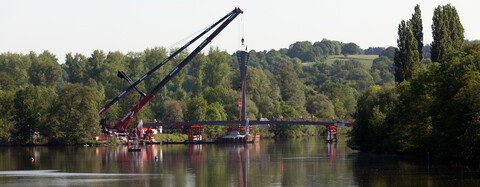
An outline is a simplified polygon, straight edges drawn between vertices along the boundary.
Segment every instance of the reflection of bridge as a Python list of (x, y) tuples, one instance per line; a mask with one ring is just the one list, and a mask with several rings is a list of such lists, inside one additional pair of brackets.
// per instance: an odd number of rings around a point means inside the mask
[[(282, 119), (276, 119), (272, 121), (248, 121), (248, 125), (266, 125), (270, 124), (275, 125), (320, 125), (341, 126), (346, 126), (348, 127), (353, 125), (353, 119), (339, 119), (317, 118), (284, 118)], [(238, 125), (246, 126), (247, 121), (188, 121), (186, 122), (164, 122), (148, 123), (144, 124), (144, 127), (169, 126), (176, 127), (186, 126), (203, 125), (231, 126)]]

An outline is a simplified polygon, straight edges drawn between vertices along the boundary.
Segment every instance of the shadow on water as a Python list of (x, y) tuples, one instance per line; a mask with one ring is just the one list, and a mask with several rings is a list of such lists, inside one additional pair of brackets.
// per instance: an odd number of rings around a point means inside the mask
[(358, 153), (354, 155), (355, 159), (355, 163), (353, 169), (356, 180), (360, 186), (383, 186), (393, 184), (400, 186), (478, 186), (480, 183), (480, 170), (477, 168), (471, 168), (465, 165), (460, 164), (460, 165), (437, 160), (420, 159), (416, 158), (392, 155), (387, 155), (363, 153)]

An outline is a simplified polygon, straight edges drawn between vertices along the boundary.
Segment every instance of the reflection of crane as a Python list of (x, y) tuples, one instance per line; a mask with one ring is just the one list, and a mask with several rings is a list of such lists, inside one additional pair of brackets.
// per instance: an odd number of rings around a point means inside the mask
[(331, 163), (335, 162), (335, 161), (337, 154), (337, 143), (335, 142), (330, 142), (328, 143), (327, 144), (327, 154), (330, 159), (333, 162)]
[(253, 146), (241, 145), (239, 146), (229, 146), (225, 147), (230, 151), (229, 157), (232, 161), (232, 163), (236, 163), (238, 164), (239, 172), (238, 171), (240, 185), (241, 187), (245, 187), (247, 186), (248, 176), (249, 160), (251, 159), (250, 156), (250, 148)]
[(199, 144), (191, 144), (186, 146), (188, 146), (188, 163), (191, 165), (198, 165), (202, 162), (203, 156), (203, 145)]
[[(126, 132), (129, 125), (134, 116), (142, 109), (144, 105), (150, 101), (160, 89), (161, 89), (183, 68), (209, 43), (234, 19), (243, 12), (240, 8), (235, 8), (235, 9), (222, 18), (204, 31), (181, 48), (175, 52), (162, 62), (142, 77), (137, 81), (133, 83), (124, 73), (119, 72), (119, 76), (127, 80), (130, 84), (132, 85), (128, 88), (106, 105), (99, 111), (99, 115), (103, 114), (107, 110), (124, 95), (133, 88), (137, 89), (139, 92), (142, 96), (142, 98), (138, 104), (134, 107), (131, 110), (124, 118), (113, 127), (111, 125), (107, 124), (105, 119), (100, 120), (100, 124), (104, 130), (108, 132), (108, 129), (116, 130), (118, 132), (122, 133)], [(144, 96), (143, 92), (139, 91), (136, 87), (142, 81), (160, 67), (187, 47), (220, 23), (223, 23), (196, 48), (193, 51), (190, 55), (189, 55), (178, 65), (149, 93)]]

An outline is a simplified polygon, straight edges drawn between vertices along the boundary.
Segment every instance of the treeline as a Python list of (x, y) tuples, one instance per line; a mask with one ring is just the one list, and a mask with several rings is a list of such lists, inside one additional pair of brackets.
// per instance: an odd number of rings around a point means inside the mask
[[(6, 53), (0, 54), (0, 113), (0, 144), (37, 144), (41, 143), (60, 144), (74, 144), (81, 143), (100, 133), (98, 110), (106, 103), (121, 93), (129, 85), (126, 81), (117, 77), (117, 71), (124, 71), (131, 79), (136, 80), (161, 62), (169, 55), (170, 51), (162, 47), (154, 47), (141, 52), (107, 52), (96, 50), (89, 56), (71, 53), (66, 55), (65, 62), (60, 64), (55, 56), (47, 51), (37, 54), (33, 52), (28, 54)], [(301, 117), (351, 118), (355, 111), (356, 101), (360, 94), (374, 84), (382, 85), (393, 81), (393, 47), (383, 50), (381, 56), (374, 61), (370, 69), (366, 69), (365, 64), (349, 58), (347, 54), (360, 54), (364, 52), (354, 43), (342, 43), (325, 39), (320, 42), (296, 42), (288, 48), (259, 52), (251, 50), (247, 74), (247, 117), (252, 121), (260, 118)], [(135, 117), (130, 128), (141, 119), (150, 123), (155, 119), (159, 121), (237, 120), (239, 116), (240, 80), (236, 55), (212, 47), (207, 53), (200, 53), (151, 100)], [(132, 90), (106, 112), (101, 118), (108, 118), (113, 125), (121, 119), (139, 102), (139, 94)], [(285, 136), (289, 137), (320, 134), (325, 128), (310, 126), (273, 126), (261, 132), (268, 136)], [(183, 52), (159, 69), (137, 87), (146, 92), (151, 90), (179, 63), (187, 56), (189, 52)], [(225, 128), (207, 126), (204, 130), (205, 138), (213, 138), (225, 132)], [(301, 50), (303, 44), (308, 48), (315, 51), (315, 61), (308, 60), (312, 65), (302, 65), (305, 60), (300, 54), (309, 53)], [(333, 62), (320, 61), (327, 57), (342, 54), (342, 58)]]
[(395, 77), (396, 83), (382, 86), (372, 86), (363, 94), (359, 97), (355, 115), (356, 122), (351, 134), (350, 146), (364, 151), (377, 152), (416, 154), (423, 157), (429, 156), (478, 162), (480, 158), (480, 148), (478, 144), (480, 140), (480, 125), (479, 121), (480, 111), (480, 63), (480, 44), (465, 44), (470, 42), (464, 42), (463, 27), (455, 7), (450, 5), (440, 6), (434, 9), (433, 26), (433, 41), (431, 45), (431, 59), (432, 63), (427, 66), (422, 63), (423, 39), (420, 8), (417, 4), (412, 19), (400, 22), (398, 34), (398, 47), (395, 51)]
[(300, 41), (290, 45), (288, 49), (285, 50), (287, 55), (292, 58), (298, 58), (304, 62), (320, 62), (325, 60), (328, 56), (333, 55), (352, 55), (363, 54), (364, 52), (357, 44), (353, 43), (342, 43), (338, 41), (334, 41), (323, 39), (322, 41), (313, 43), (309, 41)]

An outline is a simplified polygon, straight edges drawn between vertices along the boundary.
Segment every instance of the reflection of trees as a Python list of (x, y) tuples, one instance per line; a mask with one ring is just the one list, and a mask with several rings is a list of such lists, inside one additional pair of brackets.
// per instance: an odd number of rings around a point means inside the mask
[(458, 177), (464, 168), (457, 168), (448, 166), (444, 163), (432, 165), (424, 160), (415, 160), (404, 158), (400, 156), (360, 153), (355, 156), (355, 160), (352, 168), (354, 172), (355, 181), (357, 181), (359, 186), (427, 186), (449, 185), (448, 184), (455, 186), (462, 186)]
[(344, 142), (338, 142), (338, 144), (329, 144), (325, 143), (323, 137), (314, 137), (310, 138), (274, 142), (266, 147), (271, 158), (269, 173), (274, 176), (266, 185), (277, 184), (283, 186), (346, 186), (355, 184), (351, 178), (352, 172), (349, 168), (352, 162), (345, 157), (352, 151), (347, 148)]
[(444, 185), (446, 184), (441, 182), (436, 184), (434, 175), (430, 175), (428, 169), (428, 163), (421, 161), (407, 160), (399, 156), (385, 155), (378, 155), (366, 153), (359, 153), (355, 156), (355, 160), (352, 168), (355, 179), (358, 183), (359, 186), (392, 186), (390, 185), (399, 186), (433, 186)]
[(194, 168), (196, 171), (196, 186), (230, 186), (233, 184), (238, 184), (238, 186), (244, 186), (245, 181), (248, 168), (247, 163), (249, 162), (246, 160), (250, 160), (253, 158), (247, 153), (253, 150), (254, 146), (251, 146), (254, 144), (241, 144), (239, 145), (204, 145), (206, 150), (203, 155), (203, 163)]
[[(136, 175), (129, 178), (119, 177), (101, 176), (85, 177), (89, 179), (120, 179), (107, 184), (114, 186), (266, 186), (349, 186), (353, 185), (364, 186), (419, 186), (455, 185), (466, 186), (478, 182), (478, 171), (472, 172), (462, 166), (455, 167), (442, 163), (428, 164), (423, 161), (410, 160), (395, 156), (375, 155), (356, 153), (346, 147), (345, 142), (340, 141), (335, 144), (326, 144), (322, 136), (302, 139), (283, 141), (264, 140), (259, 144), (223, 145), (154, 145), (142, 146), (142, 152), (129, 152), (125, 146), (107, 147), (67, 147), (63, 146), (45, 147), (40, 146), (32, 147), (0, 147), (0, 170), (56, 170), (67, 173), (119, 173)], [(36, 158), (34, 163), (29, 162), (32, 155)]]
[[(308, 159), (284, 159), (291, 157), (296, 157), (300, 155), (321, 156), (327, 155), (327, 150), (323, 142), (317, 146), (318, 141), (312, 141), (308, 139), (299, 139), (291, 141), (279, 142), (265, 140), (260, 144), (220, 145), (154, 145), (142, 146), (142, 152), (128, 152), (127, 147), (122, 146), (110, 147), (28, 147), (20, 149), (7, 149), (6, 153), (0, 153), (0, 159), (11, 160), (18, 166), (23, 162), (24, 166), (10, 169), (53, 169), (73, 173), (79, 172), (88, 173), (138, 173), (161, 174), (157, 176), (135, 176), (135, 180), (127, 182), (135, 185), (190, 186), (268, 186), (274, 184), (280, 184), (288, 186), (297, 186), (310, 185), (314, 182), (322, 181), (323, 179), (317, 179), (319, 174), (331, 172), (338, 160), (329, 167), (325, 167), (322, 162), (330, 160)], [(24, 155), (23, 159), (29, 159), (34, 149), (38, 156), (36, 166), (26, 165), (18, 155)], [(111, 184), (125, 185), (122, 181)]]

